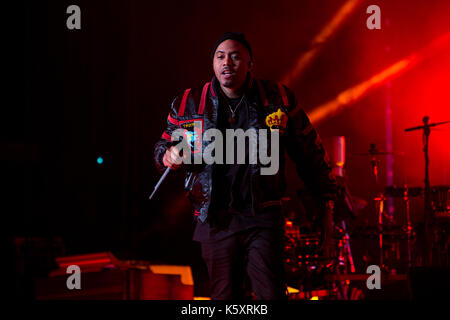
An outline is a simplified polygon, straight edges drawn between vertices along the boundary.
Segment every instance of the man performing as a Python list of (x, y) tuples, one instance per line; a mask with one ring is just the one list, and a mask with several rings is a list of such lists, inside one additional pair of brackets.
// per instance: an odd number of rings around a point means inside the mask
[[(263, 129), (279, 131), (279, 170), (274, 174), (261, 174), (261, 169), (267, 166), (260, 163), (249, 163), (248, 142), (245, 149), (245, 163), (219, 163), (186, 165), (187, 172), (185, 189), (195, 211), (196, 227), (193, 239), (201, 243), (202, 255), (208, 269), (212, 299), (241, 299), (245, 297), (245, 279), (249, 279), (248, 290), (253, 292), (257, 299), (286, 299), (283, 253), (284, 221), (281, 211), (281, 199), (285, 191), (285, 151), (294, 162), (298, 173), (307, 188), (321, 206), (322, 246), (326, 248), (332, 228), (332, 211), (336, 188), (320, 139), (302, 109), (293, 116), (289, 114), (296, 108), (296, 100), (293, 93), (286, 87), (276, 82), (256, 79), (252, 77), (253, 59), (251, 47), (242, 33), (226, 32), (216, 42), (212, 52), (214, 78), (202, 88), (187, 90), (174, 99), (168, 116), (167, 127), (154, 149), (154, 157), (157, 168), (162, 171), (169, 167), (177, 170), (182, 164), (183, 155), (175, 145), (172, 133), (177, 129), (184, 129), (192, 139), (191, 143), (194, 150), (201, 152), (211, 142), (203, 140), (196, 144), (199, 135), (211, 128), (219, 130), (225, 135), (227, 129), (258, 130)], [(189, 131), (195, 125), (197, 130)], [(232, 144), (237, 148), (237, 141)]]

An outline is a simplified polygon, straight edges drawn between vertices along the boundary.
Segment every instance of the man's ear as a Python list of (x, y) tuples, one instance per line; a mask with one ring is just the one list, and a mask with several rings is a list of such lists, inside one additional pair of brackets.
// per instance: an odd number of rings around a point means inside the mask
[(249, 71), (252, 71), (253, 67), (253, 62), (254, 61), (250, 60), (248, 65)]

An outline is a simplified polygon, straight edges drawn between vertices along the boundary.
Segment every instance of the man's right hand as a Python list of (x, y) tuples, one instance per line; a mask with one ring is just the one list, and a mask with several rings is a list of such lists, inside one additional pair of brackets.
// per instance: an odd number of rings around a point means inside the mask
[(180, 150), (175, 146), (171, 146), (165, 153), (162, 160), (164, 165), (167, 167), (169, 167), (174, 170), (178, 169), (182, 164), (183, 157), (180, 156)]

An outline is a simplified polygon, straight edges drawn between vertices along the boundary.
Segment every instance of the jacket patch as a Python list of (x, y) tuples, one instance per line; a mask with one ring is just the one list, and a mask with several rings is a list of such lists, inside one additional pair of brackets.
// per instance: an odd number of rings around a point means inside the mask
[(180, 121), (179, 124), (180, 128), (184, 130), (183, 134), (185, 139), (191, 148), (192, 153), (196, 153), (201, 152), (202, 148), (202, 143), (203, 127), (204, 129), (203, 123), (203, 119), (193, 119), (191, 120)]
[(279, 129), (281, 134), (283, 133), (286, 127), (288, 119), (287, 115), (279, 108), (276, 112), (269, 114), (266, 118), (266, 124), (271, 130), (278, 129)]

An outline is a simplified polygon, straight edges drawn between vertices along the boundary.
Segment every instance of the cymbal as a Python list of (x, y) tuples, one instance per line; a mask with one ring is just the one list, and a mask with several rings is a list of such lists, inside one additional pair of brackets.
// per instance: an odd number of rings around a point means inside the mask
[[(385, 189), (385, 196), (403, 198), (405, 194), (406, 191), (408, 196), (409, 197), (416, 197), (424, 195), (424, 188), (422, 187), (398, 187), (394, 185), (395, 186), (387, 186)], [(447, 186), (444, 185), (440, 186), (430, 186), (430, 189), (431, 193), (440, 193), (445, 195), (448, 192), (450, 192), (450, 186)]]
[(377, 152), (373, 152), (357, 153), (351, 153), (351, 155), (364, 156), (378, 156), (395, 155), (403, 155), (406, 153), (402, 152), (381, 152), (375, 151)]
[(377, 148), (375, 143), (370, 143), (370, 147), (368, 151), (369, 152), (357, 153), (351, 153), (351, 155), (368, 156), (376, 156), (395, 155), (404, 155), (404, 152), (389, 151), (379, 151)]
[(403, 198), (405, 194), (405, 192), (407, 193), (408, 197), (417, 197), (423, 195), (423, 187), (405, 187), (389, 186), (385, 188), (385, 195), (390, 197), (394, 197)]

